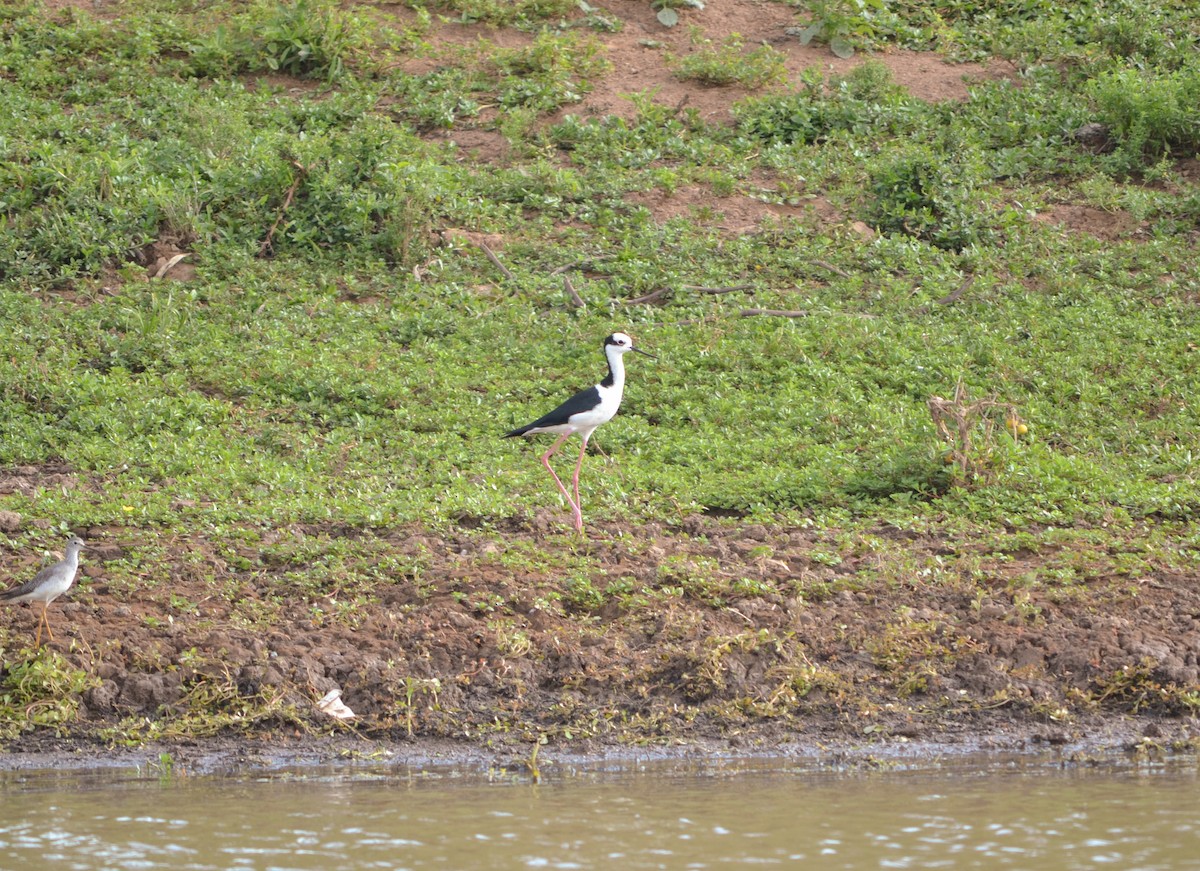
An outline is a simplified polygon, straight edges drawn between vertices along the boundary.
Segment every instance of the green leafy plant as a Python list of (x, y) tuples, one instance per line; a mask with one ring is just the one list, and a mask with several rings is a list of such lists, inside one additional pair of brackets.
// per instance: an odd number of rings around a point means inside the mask
[(815, 0), (808, 5), (812, 20), (799, 34), (800, 44), (807, 45), (814, 40), (828, 44), (834, 54), (842, 58), (851, 58), (857, 49), (871, 46), (881, 33), (879, 19), (889, 13), (887, 2), (883, 0)]
[(277, 4), (258, 3), (190, 43), (188, 48), (197, 72), (208, 75), (215, 72), (268, 71), (333, 81), (345, 76), (347, 64), (352, 57), (364, 57), (371, 41), (363, 21), (326, 0), (293, 0)]
[(344, 73), (344, 59), (348, 46), (345, 24), (331, 9), (315, 7), (307, 0), (297, 0), (294, 4), (280, 6), (278, 12), (266, 20), (259, 33), (264, 49), (265, 62), (268, 69), (300, 75), (315, 75), (328, 79), (336, 79)]
[(83, 692), (100, 684), (99, 679), (83, 670), (70, 665), (62, 655), (54, 651), (44, 649), (37, 651), (4, 651), (5, 667), (0, 676), (0, 738), (8, 739), (30, 729), (50, 728), (62, 735), (78, 717)]
[(1196, 119), (1195, 107), (1200, 99), (1200, 64), (1180, 70), (1157, 72), (1134, 68), (1126, 68), (1104, 73), (1091, 84), (1090, 95), (1096, 104), (1099, 116), (1109, 127), (1118, 144), (1116, 158), (1124, 169), (1140, 168), (1174, 152), (1193, 153), (1200, 145), (1200, 123)]
[(589, 80), (611, 68), (594, 38), (573, 32), (558, 34), (543, 30), (527, 47), (495, 50), (488, 63), (502, 75), (498, 98), (501, 104), (508, 107), (522, 107), (540, 111), (548, 111), (567, 103), (578, 102), (591, 88)]
[(680, 22), (679, 9), (690, 8), (700, 10), (704, 10), (704, 0), (652, 0), (651, 6), (656, 12), (657, 20), (665, 27), (674, 27)]
[(417, 678), (410, 676), (405, 676), (403, 683), (403, 701), (397, 703), (404, 715), (406, 734), (411, 738), (414, 734), (416, 721), (418, 697), (429, 696), (429, 707), (435, 708), (439, 705), (438, 696), (442, 688), (440, 680), (436, 678)]
[(782, 54), (764, 43), (749, 51), (745, 50), (744, 41), (740, 34), (730, 34), (718, 44), (696, 32), (692, 34), (693, 51), (672, 60), (672, 66), (677, 76), (683, 79), (691, 79), (709, 85), (727, 85), (736, 83), (748, 88), (757, 88), (786, 81), (786, 70)]
[(458, 20), (463, 23), (484, 23), (497, 26), (512, 25), (528, 27), (547, 20), (564, 17), (578, 8), (577, 0), (438, 0), (434, 6), (458, 12)]
[(986, 240), (991, 236), (987, 213), (980, 203), (981, 169), (967, 161), (955, 160), (948, 154), (936, 155), (927, 148), (918, 147), (881, 157), (871, 169), (869, 187), (870, 199), (865, 203), (864, 220), (884, 232), (902, 234), (924, 240), (940, 248), (957, 251)]
[(834, 77), (828, 80), (817, 70), (806, 70), (799, 89), (784, 93), (752, 98), (738, 104), (734, 109), (740, 129), (757, 139), (769, 142), (808, 144), (821, 141), (839, 132), (860, 136), (872, 133), (879, 135), (900, 133), (916, 122), (923, 109), (892, 82), (890, 71), (879, 61), (866, 61), (842, 77)]

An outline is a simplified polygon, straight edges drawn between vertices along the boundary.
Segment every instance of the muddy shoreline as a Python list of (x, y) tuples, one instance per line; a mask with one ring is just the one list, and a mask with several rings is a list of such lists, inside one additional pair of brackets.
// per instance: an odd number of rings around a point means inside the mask
[[(1122, 716), (1093, 718), (1068, 730), (1036, 725), (1016, 727), (1011, 723), (942, 724), (940, 736), (914, 739), (856, 740), (847, 738), (801, 739), (761, 735), (633, 745), (612, 744), (590, 739), (539, 745), (535, 763), (541, 776), (577, 769), (600, 770), (652, 764), (768, 763), (814, 771), (924, 769), (966, 764), (977, 766), (1032, 764), (1067, 767), (1110, 768), (1164, 764), (1200, 765), (1200, 725), (1191, 719)], [(115, 747), (93, 738), (65, 738), (31, 733), (7, 745), (0, 754), (0, 772), (79, 772), (135, 770), (159, 777), (167, 764), (174, 775), (245, 775), (320, 768), (350, 772), (363, 768), (403, 772), (453, 770), (481, 775), (523, 777), (531, 775), (532, 742), (478, 742), (442, 739), (381, 739), (352, 734), (302, 735), (230, 735), (166, 742), (157, 741), (134, 747)]]
[[(1135, 580), (1115, 567), (1125, 551), (1171, 530), (1129, 529), (1126, 540), (1111, 534), (1112, 569), (1095, 553), (1087, 581), (1060, 587), (1028, 584), (1029, 573), (1075, 556), (1068, 547), (1037, 542), (1027, 531), (917, 532), (884, 526), (854, 533), (690, 518), (677, 525), (596, 524), (585, 541), (561, 534), (552, 511), (498, 528), (439, 531), (413, 526), (373, 534), (331, 526), (282, 528), (246, 550), (256, 557), (269, 547), (281, 570), (243, 569), (211, 552), (203, 537), (175, 539), (172, 562), (182, 568), (169, 585), (129, 595), (105, 569), (140, 532), (87, 529), (98, 550), (78, 587), (56, 605), (57, 640), (36, 651), (30, 645), (37, 614), (26, 606), (2, 609), (6, 673), (39, 675), (42, 694), (13, 709), (0, 766), (87, 767), (113, 758), (202, 757), (222, 766), (301, 758), (324, 762), (386, 752), (393, 758), (488, 766), (516, 764), (538, 744), (544, 759), (636, 754), (787, 754), (862, 761), (897, 752), (929, 759), (961, 751), (1046, 752), (1082, 759), (1118, 752), (1194, 753), (1199, 745), (1197, 656), (1200, 646), (1200, 583), (1164, 556), (1145, 559)], [(300, 553), (342, 535), (392, 565), (418, 567), (372, 585), (348, 603), (337, 591), (291, 587), (283, 575), (291, 548)], [(335, 690), (356, 717), (341, 724), (319, 709), (318, 699)]]

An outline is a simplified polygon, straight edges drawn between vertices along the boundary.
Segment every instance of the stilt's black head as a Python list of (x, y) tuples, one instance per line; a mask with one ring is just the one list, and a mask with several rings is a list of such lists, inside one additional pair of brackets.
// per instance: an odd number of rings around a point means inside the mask
[(629, 351), (633, 351), (656, 359), (653, 355), (634, 347), (633, 340), (630, 336), (624, 333), (618, 332), (610, 335), (604, 340), (605, 351), (612, 347), (622, 353)]

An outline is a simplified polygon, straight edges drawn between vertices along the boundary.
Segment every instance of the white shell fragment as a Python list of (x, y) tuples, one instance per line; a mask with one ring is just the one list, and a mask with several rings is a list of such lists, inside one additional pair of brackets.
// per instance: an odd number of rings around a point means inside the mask
[(352, 710), (341, 701), (341, 689), (332, 689), (316, 703), (318, 709), (330, 716), (337, 719), (352, 719), (356, 716)]

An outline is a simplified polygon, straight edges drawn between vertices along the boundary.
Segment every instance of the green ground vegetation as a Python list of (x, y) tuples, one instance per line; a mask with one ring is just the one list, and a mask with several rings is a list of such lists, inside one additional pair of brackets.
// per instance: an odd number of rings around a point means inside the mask
[[(620, 25), (598, 4), (450, 0), (389, 7), (300, 2), (128, 0), (112, 15), (1, 0), (0, 38), (0, 465), (63, 464), (85, 484), (0, 496), (0, 507), (56, 524), (13, 534), (12, 549), (54, 544), (61, 524), (203, 535), (231, 559), (286, 562), (281, 584), (371, 586), (378, 571), (420, 582), (420, 566), (388, 566), (370, 532), (408, 524), (490, 526), (558, 503), (532, 448), (498, 436), (598, 378), (602, 336), (622, 328), (660, 358), (631, 360), (626, 403), (582, 477), (586, 516), (637, 523), (705, 513), (842, 529), (888, 523), (970, 529), (1124, 528), (1151, 520), (1192, 524), (1200, 511), (1195, 452), (1200, 444), (1197, 232), (1200, 200), (1193, 160), (1200, 145), (1200, 31), (1189, 2), (811, 3), (825, 30), (860, 51), (890, 45), (1008, 61), (1014, 74), (974, 84), (966, 102), (936, 105), (913, 98), (872, 60), (841, 78), (810, 70), (800, 87), (780, 88), (777, 55), (736, 41), (704, 44), (678, 75), (721, 82), (755, 49), (756, 69), (729, 125), (642, 98), (632, 120), (572, 116), (569, 110), (609, 68), (595, 34)], [(501, 49), (484, 40), (441, 54), (427, 72), (405, 73), (401, 60), (430, 53), (425, 37), (438, 17), (516, 26), (536, 34), (527, 49)], [(724, 195), (797, 205), (820, 197), (846, 216), (843, 222), (780, 218), (738, 237), (716, 226)], [(262, 528), (327, 522), (364, 533), (318, 553), (247, 553)], [(1143, 232), (1112, 240), (1068, 233), (1035, 217), (1063, 202), (1130, 214)], [(657, 223), (635, 195), (689, 186), (713, 193), (692, 217)], [(113, 590), (153, 583), (165, 551), (146, 547), (109, 564)], [(510, 149), (503, 164), (483, 165), (460, 154), (452, 134), (470, 127), (503, 133)], [(146, 252), (163, 241), (189, 253), (191, 281), (149, 277)], [(559, 599), (619, 595), (587, 584), (587, 565), (571, 565)], [(502, 236), (503, 275), (467, 237), (447, 228)], [(1112, 147), (1089, 150), (1073, 134), (1088, 122), (1107, 126)], [(571, 305), (558, 270), (568, 265), (584, 306)], [(746, 316), (750, 307), (804, 316)]]

